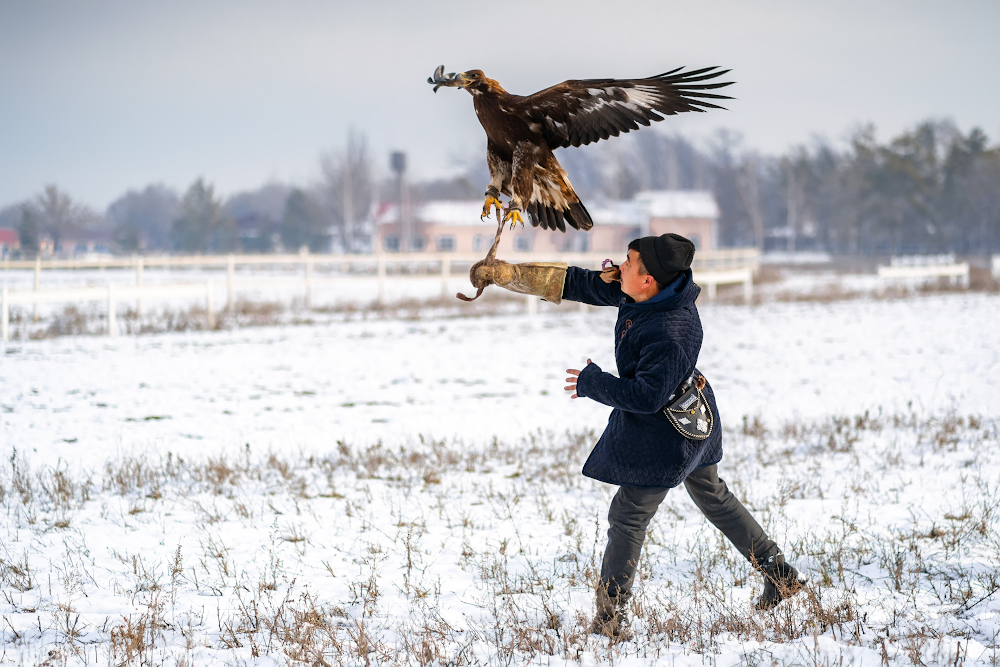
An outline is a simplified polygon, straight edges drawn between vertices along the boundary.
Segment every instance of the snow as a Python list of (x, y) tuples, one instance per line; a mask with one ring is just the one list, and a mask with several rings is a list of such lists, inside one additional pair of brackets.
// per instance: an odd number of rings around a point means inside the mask
[[(884, 644), (893, 664), (954, 660), (957, 641), (968, 660), (989, 661), (1000, 625), (1000, 601), (989, 597), (989, 577), (1000, 573), (995, 549), (1000, 351), (1000, 301), (990, 293), (950, 293), (894, 299), (699, 305), (706, 335), (699, 365), (718, 395), (727, 452), (719, 471), (812, 582), (821, 582), (823, 614), (853, 605), (858, 620), (815, 624), (804, 594), (784, 605), (789, 638), (774, 630), (741, 631), (718, 620), (748, 612), (759, 581), (682, 493), (671, 492), (651, 526), (635, 600), (647, 611), (635, 623), (643, 638), (612, 647), (595, 637), (572, 638), (579, 619), (593, 612), (587, 578), (599, 564), (612, 488), (581, 477), (579, 471), (610, 410), (587, 399), (571, 400), (562, 389), (565, 368), (579, 368), (588, 357), (613, 373), (613, 310), (543, 305), (538, 315), (375, 320), (360, 311), (323, 324), (130, 337), (70, 337), (10, 343), (0, 362), (0, 452), (9, 463), (0, 474), (5, 513), (0, 554), (4, 648), (0, 665), (58, 659), (78, 664), (126, 662), (111, 629), (145, 618), (159, 622), (141, 653), (149, 663), (273, 664), (296, 660), (276, 620), (300, 614), (290, 627), (333, 628), (346, 651), (326, 646), (323, 660), (365, 665), (359, 627), (376, 634), (368, 661), (425, 664), (410, 640), (441, 662), (504, 662), (503, 642), (488, 639), (490, 626), (536, 627), (551, 610), (563, 628), (532, 635), (539, 646), (555, 641), (554, 654), (522, 647), (509, 655), (513, 662), (667, 664), (778, 662), (880, 663)], [(691, 636), (651, 630), (656, 619), (685, 623), (700, 612), (725, 629)], [(236, 631), (252, 600), (272, 630)], [(55, 472), (90, 486), (89, 491), (49, 492)], [(948, 580), (969, 588), (971, 609), (957, 607)], [(25, 501), (17, 472), (31, 469), (35, 498)], [(845, 573), (828, 573), (834, 549), (844, 549)], [(30, 564), (31, 586), (18, 574)], [(184, 564), (171, 567), (179, 548)]]
[[(312, 297), (315, 308), (333, 308), (347, 305), (366, 306), (375, 302), (379, 295), (378, 280), (374, 274), (375, 266), (369, 262), (355, 264), (355, 270), (367, 270), (371, 273), (342, 274), (339, 266), (316, 266), (313, 277)], [(288, 304), (294, 300), (303, 300), (306, 293), (305, 268), (300, 266), (291, 269), (249, 266), (237, 268), (234, 274), (234, 297), (239, 300)], [(427, 271), (440, 271), (437, 259), (429, 259), (425, 262), (414, 262), (407, 268), (415, 272), (423, 269), (424, 273), (404, 276), (389, 274), (385, 284), (385, 298), (390, 303), (411, 299), (428, 299), (444, 293), (450, 297), (457, 292), (470, 290), (467, 273), (456, 269), (443, 288), (441, 276)], [(41, 273), (40, 290), (74, 287), (135, 286), (137, 280), (135, 270), (46, 270)], [(225, 303), (227, 292), (225, 268), (147, 269), (143, 272), (143, 285), (183, 284), (212, 285), (214, 304), (221, 308)], [(152, 294), (143, 298), (142, 307), (147, 311), (177, 310), (201, 305), (205, 299)], [(12, 291), (29, 291), (33, 289), (34, 271), (21, 270), (0, 272), (0, 287), (6, 286)], [(49, 317), (63, 312), (69, 303), (49, 303), (39, 305), (39, 317)], [(121, 299), (118, 306), (119, 314), (136, 306), (135, 300)], [(32, 313), (32, 306), (12, 306), (11, 312)], [(104, 301), (92, 303), (92, 309), (105, 309)]]
[(829, 253), (817, 251), (796, 251), (792, 252), (770, 251), (763, 254), (760, 258), (761, 264), (777, 264), (808, 265), (829, 264), (833, 261), (833, 257)]
[[(24, 440), (44, 444), (45, 455), (88, 466), (98, 465), (117, 442), (141, 439), (181, 453), (203, 441), (226, 445), (254, 438), (269, 447), (327, 446), (330, 435), (353, 442), (402, 442), (416, 433), (448, 438), (483, 433), (511, 439), (540, 428), (602, 428), (611, 409), (589, 401), (568, 401), (561, 390), (565, 368), (578, 368), (588, 358), (615, 373), (611, 336), (615, 309), (595, 309), (583, 315), (570, 304), (559, 307), (543, 304), (542, 315), (429, 321), (349, 321), (314, 327), (286, 327), (114, 339), (72, 337), (22, 344), (4, 360), (4, 436), (10, 444), (25, 450)], [(716, 390), (723, 421), (754, 414), (787, 419), (856, 413), (880, 407), (890, 412), (905, 410), (911, 401), (922, 414), (938, 405), (961, 406), (964, 412), (995, 414), (1000, 407), (1000, 325), (996, 297), (987, 295), (947, 296), (881, 302), (858, 300), (827, 304), (701, 305), (705, 338), (699, 365)]]
[(650, 190), (638, 192), (633, 200), (645, 207), (651, 217), (664, 218), (705, 218), (718, 219), (719, 211), (713, 192), (705, 190)]

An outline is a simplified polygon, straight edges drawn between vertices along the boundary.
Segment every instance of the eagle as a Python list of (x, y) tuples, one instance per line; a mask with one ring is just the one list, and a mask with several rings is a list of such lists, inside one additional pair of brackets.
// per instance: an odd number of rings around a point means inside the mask
[[(577, 147), (634, 130), (677, 113), (723, 108), (710, 101), (732, 98), (712, 91), (732, 84), (714, 80), (730, 71), (713, 66), (684, 72), (684, 67), (646, 78), (569, 80), (527, 96), (508, 93), (500, 84), (477, 69), (445, 75), (442, 64), (428, 80), (436, 90), (441, 87), (462, 87), (472, 95), (475, 111), (487, 135), (487, 160), (491, 181), (486, 191), (482, 217), (488, 217), (495, 206), (499, 218), (503, 212), (503, 222), (524, 223), (521, 212), (528, 212), (532, 226), (565, 232), (566, 226), (585, 231), (592, 228), (593, 221), (553, 153), (556, 148)], [(508, 207), (504, 209), (499, 199), (501, 193), (510, 196)]]

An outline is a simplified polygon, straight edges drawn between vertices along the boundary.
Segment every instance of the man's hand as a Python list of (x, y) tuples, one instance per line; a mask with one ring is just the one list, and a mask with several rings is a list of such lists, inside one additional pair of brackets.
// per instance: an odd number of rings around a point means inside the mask
[[(566, 371), (571, 377), (566, 378), (567, 385), (565, 388), (566, 391), (572, 391), (573, 393), (571, 396), (572, 399), (578, 398), (578, 394), (576, 393), (578, 378), (581, 372), (580, 370), (572, 369), (567, 369)], [(587, 358), (587, 366), (592, 363), (591, 359)]]
[(599, 276), (605, 283), (609, 284), (612, 282), (621, 282), (621, 271), (619, 267), (615, 265), (611, 265), (610, 267), (603, 269)]

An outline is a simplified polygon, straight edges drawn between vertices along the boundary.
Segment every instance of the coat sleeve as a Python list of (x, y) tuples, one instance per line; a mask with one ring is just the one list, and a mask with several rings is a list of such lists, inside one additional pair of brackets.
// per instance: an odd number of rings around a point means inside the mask
[(634, 378), (620, 378), (602, 371), (596, 364), (590, 364), (583, 369), (578, 379), (577, 394), (581, 397), (588, 397), (603, 404), (629, 412), (645, 414), (654, 414), (664, 406), (672, 391), (683, 381), (693, 365), (689, 361), (685, 352), (674, 341), (661, 340), (642, 345)]
[(565, 280), (562, 299), (586, 303), (591, 305), (606, 306), (620, 306), (624, 295), (619, 282), (606, 283), (601, 279), (599, 271), (593, 271), (577, 267), (568, 267)]

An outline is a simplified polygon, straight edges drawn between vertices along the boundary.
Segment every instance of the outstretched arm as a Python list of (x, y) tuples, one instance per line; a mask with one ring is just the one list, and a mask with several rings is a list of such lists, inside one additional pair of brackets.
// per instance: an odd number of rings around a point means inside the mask
[(624, 295), (619, 282), (607, 282), (601, 278), (602, 272), (589, 270), (578, 267), (568, 267), (562, 298), (566, 300), (576, 301), (599, 306), (620, 306)]

